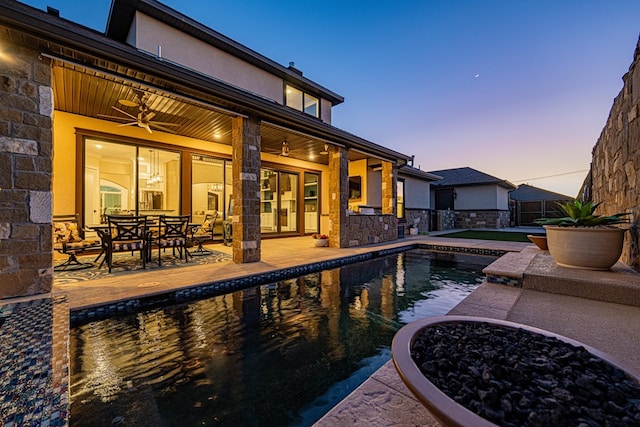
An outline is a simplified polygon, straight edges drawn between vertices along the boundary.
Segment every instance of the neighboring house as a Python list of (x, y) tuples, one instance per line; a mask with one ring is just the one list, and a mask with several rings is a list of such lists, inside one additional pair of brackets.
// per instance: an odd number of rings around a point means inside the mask
[(431, 183), (431, 205), (435, 212), (433, 216), (432, 229), (439, 230), (458, 228), (466, 229), (483, 228), (504, 228), (510, 226), (509, 197), (509, 191), (517, 188), (509, 182), (468, 167), (431, 171), (431, 174), (442, 177), (441, 180)]
[(533, 221), (538, 218), (547, 217), (558, 217), (562, 216), (562, 212), (558, 207), (558, 203), (568, 202), (574, 199), (572, 197), (539, 188), (525, 184), (521, 184), (514, 190), (509, 193), (509, 197), (512, 202), (513, 223), (517, 226), (527, 226), (536, 225)]
[(398, 216), (400, 220), (404, 219), (405, 229), (411, 226), (416, 228), (416, 232), (420, 233), (429, 231), (431, 222), (432, 211), (431, 196), (431, 183), (440, 180), (440, 176), (409, 166), (400, 168), (399, 173), (398, 200)]
[[(343, 247), (395, 240), (398, 235), (396, 212), (399, 172), (412, 158), (332, 126), (332, 107), (343, 102), (343, 97), (305, 77), (294, 65), (283, 66), (154, 0), (113, 0), (104, 34), (59, 17), (55, 8), (46, 12), (11, 0), (0, 0), (0, 16), (2, 123), (0, 127), (0, 187), (8, 208), (0, 209), (0, 235), (3, 250), (0, 265), (12, 267), (0, 269), (0, 298), (51, 291), (51, 214), (79, 214), (82, 226), (103, 222), (106, 215), (123, 212), (146, 215), (191, 214), (195, 220), (215, 211), (232, 226), (234, 262), (252, 262), (261, 260), (261, 238), (299, 236), (318, 232), (330, 235), (330, 246)], [(358, 199), (381, 206), (375, 215), (349, 215), (349, 206)], [(373, 163), (379, 170), (379, 179), (368, 179)], [(365, 165), (365, 172), (349, 174)]]
[[(429, 231), (431, 207), (430, 196), (430, 183), (441, 178), (440, 177), (408, 165), (398, 168), (397, 189), (397, 198), (396, 209), (400, 234), (408, 233), (408, 226), (414, 226), (419, 231)], [(362, 186), (366, 187), (367, 192), (350, 194), (349, 203), (349, 209), (357, 212), (369, 208), (378, 213), (382, 212), (382, 168), (379, 160), (368, 163), (363, 161), (359, 162), (350, 162), (349, 169), (350, 180), (353, 188), (355, 180), (362, 180)]]

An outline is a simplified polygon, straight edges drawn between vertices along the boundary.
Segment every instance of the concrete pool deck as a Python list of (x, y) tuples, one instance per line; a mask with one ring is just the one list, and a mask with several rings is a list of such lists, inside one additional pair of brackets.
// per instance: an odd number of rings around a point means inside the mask
[[(545, 254), (529, 243), (519, 243), (445, 238), (433, 235), (427, 236), (412, 236), (389, 243), (355, 248), (314, 248), (310, 237), (262, 240), (263, 260), (257, 263), (241, 264), (226, 262), (201, 266), (190, 266), (172, 270), (140, 271), (124, 280), (120, 276), (76, 283), (55, 285), (52, 294), (39, 296), (54, 302), (54, 309), (43, 304), (48, 313), (53, 312), (49, 354), (42, 352), (38, 356), (48, 358), (55, 382), (63, 384), (63, 393), (68, 392), (59, 371), (68, 369), (68, 362), (60, 354), (60, 348), (68, 344), (69, 312), (95, 307), (115, 302), (158, 295), (184, 288), (192, 288), (215, 281), (243, 278), (324, 261), (328, 261), (380, 251), (393, 250), (418, 244), (433, 247), (467, 248), (471, 251), (505, 251), (510, 253), (498, 268), (491, 271), (491, 276), (500, 279), (521, 280), (525, 287), (515, 288), (501, 284), (485, 283), (449, 313), (505, 319), (543, 328), (579, 340), (614, 356), (640, 371), (640, 355), (636, 354), (640, 344), (640, 336), (633, 327), (640, 321), (640, 307), (629, 305), (640, 292), (640, 274), (623, 269), (586, 275), (586, 279), (612, 290), (625, 304), (597, 300), (610, 292), (602, 292), (602, 286), (594, 286), (594, 295), (560, 295), (552, 292), (564, 292), (572, 287), (568, 282), (581, 275), (574, 270), (562, 269), (545, 264)], [(316, 424), (320, 426), (331, 425), (438, 425), (435, 420), (404, 386), (390, 361)], [(49, 417), (52, 425), (65, 425), (67, 396), (54, 399), (63, 409), (48, 407), (48, 413), (28, 413), (22, 418)], [(19, 311), (11, 308), (28, 299), (16, 299), (0, 302), (0, 316), (5, 324), (0, 330), (0, 338), (6, 334), (11, 317), (17, 317)], [(218, 244), (211, 246), (216, 250), (230, 252), (230, 248)], [(2, 420), (7, 426), (6, 405), (2, 404)], [(558, 283), (558, 289), (544, 289), (545, 283)], [(543, 289), (529, 289), (526, 285), (533, 278), (536, 286)], [(15, 322), (29, 328), (30, 322)], [(15, 371), (3, 371), (9, 375)], [(26, 355), (32, 357), (33, 350)], [(9, 387), (9, 383), (0, 386)]]
[[(535, 246), (524, 249), (521, 253), (509, 253), (484, 270), (496, 274), (502, 273), (506, 276), (521, 276), (523, 288), (485, 282), (449, 312), (448, 315), (464, 315), (506, 320), (547, 330), (579, 341), (610, 355), (629, 371), (640, 376), (640, 335), (637, 330), (640, 319), (640, 274), (619, 263), (610, 271), (597, 271), (577, 270), (557, 267), (547, 251), (540, 251)], [(394, 366), (393, 361), (389, 361), (358, 388), (317, 422), (314, 426), (440, 426), (439, 422), (413, 395), (402, 381)]]

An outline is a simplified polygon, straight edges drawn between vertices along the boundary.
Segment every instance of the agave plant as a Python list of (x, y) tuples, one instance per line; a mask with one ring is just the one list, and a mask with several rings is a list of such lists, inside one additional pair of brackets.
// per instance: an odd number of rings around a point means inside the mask
[(584, 203), (578, 200), (574, 200), (573, 202), (559, 203), (559, 207), (567, 216), (559, 218), (540, 218), (533, 221), (540, 225), (553, 225), (565, 227), (585, 227), (606, 226), (616, 224), (625, 223), (629, 221), (624, 217), (630, 213), (619, 213), (614, 215), (608, 216), (595, 215), (594, 212), (600, 203), (594, 204), (591, 202)]

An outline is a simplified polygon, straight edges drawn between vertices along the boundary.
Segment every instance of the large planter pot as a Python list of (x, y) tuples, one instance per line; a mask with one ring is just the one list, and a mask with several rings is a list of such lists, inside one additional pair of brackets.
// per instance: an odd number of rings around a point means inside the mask
[(527, 235), (528, 239), (536, 245), (539, 249), (544, 251), (548, 250), (547, 239), (547, 237), (545, 236)]
[[(594, 416), (592, 402), (597, 401), (601, 415), (613, 424), (623, 425), (622, 416), (635, 416), (637, 400), (640, 395), (640, 379), (638, 372), (622, 365), (610, 356), (582, 343), (547, 331), (517, 323), (486, 318), (462, 316), (442, 316), (415, 321), (405, 326), (395, 335), (392, 345), (392, 355), (395, 366), (402, 380), (422, 404), (445, 426), (468, 426), (485, 427), (499, 425), (525, 425), (532, 415), (539, 422), (545, 422), (539, 416), (556, 419), (544, 425), (570, 425), (578, 418)], [(614, 394), (625, 411), (624, 415), (614, 415), (605, 407)]]
[(546, 230), (548, 249), (551, 255), (559, 266), (595, 270), (608, 270), (619, 260), (623, 247), (625, 229), (614, 227), (575, 227), (543, 226)]

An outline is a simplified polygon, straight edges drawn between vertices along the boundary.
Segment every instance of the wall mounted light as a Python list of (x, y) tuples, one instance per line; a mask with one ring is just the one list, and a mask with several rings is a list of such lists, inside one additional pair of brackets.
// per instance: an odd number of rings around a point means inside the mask
[(328, 154), (329, 144), (324, 144), (324, 150), (319, 152), (319, 154), (323, 155), (327, 155)]

